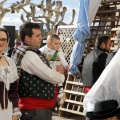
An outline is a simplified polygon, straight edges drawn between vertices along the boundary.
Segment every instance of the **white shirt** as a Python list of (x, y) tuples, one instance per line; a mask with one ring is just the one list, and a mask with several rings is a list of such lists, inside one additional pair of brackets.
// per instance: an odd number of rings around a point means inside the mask
[[(53, 50), (46, 45), (41, 48), (39, 50), (45, 54), (46, 54), (47, 57), (52, 56), (53, 56), (56, 50)], [(61, 49), (60, 48), (57, 54), (58, 59), (59, 57), (60, 62), (63, 66), (65, 68), (67, 68), (65, 67), (69, 65), (68, 64), (65, 59), (65, 58)], [(49, 61), (49, 58), (48, 59)]]
[(4, 66), (0, 66), (0, 82), (3, 82), (4, 83), (7, 90), (11, 89), (10, 88), (10, 84), (15, 82), (18, 78), (17, 69), (15, 64), (13, 60), (10, 58), (6, 56), (4, 56), (6, 59), (9, 65)]
[(36, 75), (37, 76), (50, 83), (55, 84), (59, 83), (63, 83), (65, 78), (63, 74), (57, 73), (59, 72), (54, 71), (45, 64), (44, 63), (35, 52), (29, 51), (27, 51), (22, 60), (21, 65), (22, 69), (30, 74)]

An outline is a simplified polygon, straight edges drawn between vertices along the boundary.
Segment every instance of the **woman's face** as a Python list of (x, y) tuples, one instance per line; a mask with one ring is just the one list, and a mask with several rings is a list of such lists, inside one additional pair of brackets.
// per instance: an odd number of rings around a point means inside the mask
[(5, 50), (8, 43), (7, 36), (5, 32), (4, 31), (0, 31), (0, 52), (3, 52)]

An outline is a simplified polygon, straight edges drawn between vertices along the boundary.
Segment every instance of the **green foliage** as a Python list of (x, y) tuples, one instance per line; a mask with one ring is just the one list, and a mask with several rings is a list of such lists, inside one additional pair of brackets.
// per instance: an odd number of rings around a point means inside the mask
[(15, 35), (15, 39), (18, 38), (18, 33), (16, 31)]

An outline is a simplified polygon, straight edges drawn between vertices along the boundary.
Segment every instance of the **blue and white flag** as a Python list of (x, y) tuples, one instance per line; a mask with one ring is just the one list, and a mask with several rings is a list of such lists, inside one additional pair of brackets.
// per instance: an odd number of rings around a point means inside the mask
[(77, 28), (73, 36), (74, 40), (75, 40), (75, 44), (73, 48), (73, 50), (71, 54), (70, 61), (70, 66), (69, 73), (74, 74), (79, 72), (77, 65), (81, 62), (83, 54), (85, 49), (86, 43), (86, 39), (89, 39), (90, 33), (90, 26), (92, 22), (99, 7), (101, 0), (79, 0), (80, 2), (79, 12), (77, 24)]

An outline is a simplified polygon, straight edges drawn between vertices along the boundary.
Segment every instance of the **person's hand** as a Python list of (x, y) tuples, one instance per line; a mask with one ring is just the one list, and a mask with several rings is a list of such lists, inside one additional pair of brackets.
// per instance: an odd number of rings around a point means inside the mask
[(12, 115), (12, 120), (18, 120), (18, 116), (16, 115)]
[(66, 99), (66, 94), (64, 93), (62, 93), (61, 97), (59, 93), (57, 97), (59, 106), (63, 105)]
[(68, 65), (64, 68), (67, 70), (69, 70), (69, 66)]
[(56, 67), (56, 71), (62, 74), (64, 74), (65, 70), (63, 66), (61, 65), (60, 65)]

